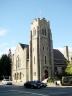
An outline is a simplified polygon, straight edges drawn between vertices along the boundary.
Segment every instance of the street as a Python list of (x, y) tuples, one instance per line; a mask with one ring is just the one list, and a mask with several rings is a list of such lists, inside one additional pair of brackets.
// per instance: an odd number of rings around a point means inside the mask
[(1, 86), (0, 87), (0, 96), (72, 96), (72, 87), (50, 87), (39, 89), (27, 89), (22, 86), (18, 87), (20, 86), (16, 86), (10, 85), (12, 86), (4, 85), (6, 86), (3, 85)]

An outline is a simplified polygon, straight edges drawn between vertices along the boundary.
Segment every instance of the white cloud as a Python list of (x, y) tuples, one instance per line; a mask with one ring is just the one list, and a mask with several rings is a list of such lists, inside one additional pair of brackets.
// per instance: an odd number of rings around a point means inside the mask
[(6, 29), (0, 28), (0, 37), (1, 37), (7, 34), (7, 30)]
[(59, 48), (61, 47), (57, 48), (54, 49), (58, 49), (63, 55), (64, 53), (64, 48)]
[(72, 48), (70, 46), (69, 48), (69, 52), (72, 52)]
[[(56, 48), (54, 49), (58, 49), (63, 55), (65, 51), (64, 50), (65, 47), (61, 48)], [(68, 47), (69, 56), (72, 56), (72, 47)]]

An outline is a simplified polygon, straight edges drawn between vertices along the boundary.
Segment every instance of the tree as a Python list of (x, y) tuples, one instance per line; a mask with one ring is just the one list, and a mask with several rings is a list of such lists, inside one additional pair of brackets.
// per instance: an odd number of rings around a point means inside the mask
[(67, 75), (72, 75), (72, 63), (68, 63), (66, 68), (65, 71)]
[(5, 54), (3, 54), (0, 60), (0, 76), (5, 76), (3, 77), (7, 76), (9, 76), (7, 77), (11, 76), (11, 59)]

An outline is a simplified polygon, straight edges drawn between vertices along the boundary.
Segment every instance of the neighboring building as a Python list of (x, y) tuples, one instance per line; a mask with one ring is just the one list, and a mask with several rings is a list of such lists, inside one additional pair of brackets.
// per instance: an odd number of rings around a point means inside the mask
[(61, 52), (57, 49), (53, 49), (54, 57), (54, 72), (55, 76), (60, 75), (64, 75), (65, 69), (67, 65), (67, 63), (66, 65), (67, 60)]
[(67, 47), (69, 46), (64, 46), (64, 48), (61, 48), (60, 52), (58, 49), (53, 49), (54, 59), (54, 72), (55, 76), (60, 74), (64, 75), (65, 69), (67, 65), (67, 61), (68, 62), (72, 63), (72, 49), (70, 48)]
[[(68, 52), (68, 62), (69, 60), (72, 64), (72, 49), (70, 48), (68, 48), (68, 51), (66, 53)], [(68, 47), (67, 45), (66, 47)]]
[(64, 54), (65, 58), (69, 61), (69, 51), (68, 46), (64, 46)]
[(49, 20), (48, 23), (45, 18), (42, 19), (38, 18), (36, 19), (34, 19), (31, 25), (30, 38), (30, 42), (29, 46), (25, 44), (21, 44), (21, 43), (17, 45), (16, 50), (13, 56), (12, 61), (13, 65), (12, 63), (12, 80), (15, 82), (21, 82), (23, 83), (29, 80), (42, 80), (49, 77), (53, 77), (54, 75), (54, 68), (53, 55), (53, 51), (52, 36), (50, 26)]
[(59, 51), (58, 49), (53, 49), (54, 57), (54, 71), (55, 75), (63, 74), (61, 75), (63, 75), (65, 71), (66, 65), (67, 67), (67, 62), (72, 62), (72, 50), (71, 52), (70, 48), (67, 47), (69, 46), (63, 46), (65, 47), (61, 50), (63, 51)]
[(61, 53), (63, 54), (67, 61), (68, 61), (72, 62), (72, 48), (68, 47), (69, 46), (64, 46), (64, 49), (63, 47)]

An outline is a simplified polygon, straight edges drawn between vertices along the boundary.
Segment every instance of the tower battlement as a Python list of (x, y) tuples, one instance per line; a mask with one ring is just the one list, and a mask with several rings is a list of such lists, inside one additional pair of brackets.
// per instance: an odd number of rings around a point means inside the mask
[(45, 19), (47, 18), (37, 18), (33, 19), (33, 20), (31, 24), (33, 24), (35, 22), (44, 22), (42, 23), (46, 22), (46, 23), (50, 22)]
[(50, 27), (50, 22), (45, 19), (47, 18), (36, 18), (32, 21), (31, 26), (31, 27), (38, 26), (43, 26), (41, 25), (45, 26), (46, 25), (49, 29)]

